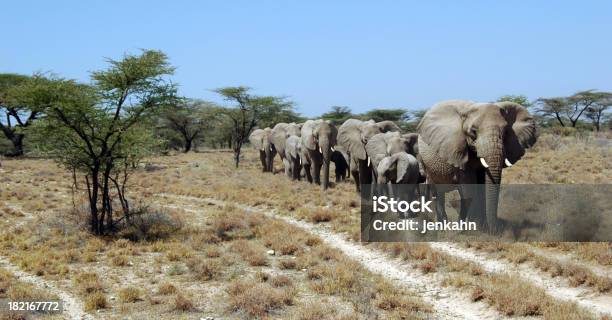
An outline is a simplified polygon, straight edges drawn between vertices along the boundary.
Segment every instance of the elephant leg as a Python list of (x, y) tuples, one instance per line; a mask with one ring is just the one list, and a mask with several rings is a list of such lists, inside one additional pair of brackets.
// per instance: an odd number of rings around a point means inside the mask
[(372, 182), (372, 174), (371, 169), (367, 162), (367, 160), (359, 160), (359, 175), (361, 184), (371, 184)]
[(353, 176), (355, 183), (357, 192), (360, 192), (360, 188), (359, 169), (358, 164), (357, 164), (352, 161), (351, 160), (350, 166), (350, 170)]
[(447, 220), (447, 216), (445, 210), (445, 192), (438, 190), (438, 188), (434, 187), (433, 189), (434, 195), (436, 198), (436, 218), (438, 222), (441, 222)]
[(266, 158), (266, 154), (262, 151), (260, 151), (260, 160), (262, 164), (262, 172), (266, 172), (268, 168), (267, 160)]
[(286, 176), (291, 177), (291, 164), (288, 158), (282, 158), (284, 166)]
[(313, 179), (311, 173), (311, 165), (309, 164), (303, 164), (304, 169), (307, 181), (310, 183), (313, 183)]

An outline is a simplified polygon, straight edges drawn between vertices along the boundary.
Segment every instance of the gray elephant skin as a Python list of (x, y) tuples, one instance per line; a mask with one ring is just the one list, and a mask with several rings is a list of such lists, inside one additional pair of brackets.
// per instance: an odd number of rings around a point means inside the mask
[(262, 172), (273, 172), (273, 159), (276, 155), (276, 151), (273, 145), (271, 144), (270, 139), (272, 131), (269, 127), (264, 129), (257, 129), (253, 131), (249, 137), (249, 140), (252, 146), (259, 151), (261, 163), (262, 163)]
[[(475, 221), (495, 234), (498, 225), (497, 212), (499, 197), (499, 187), (502, 177), (502, 169), (512, 165), (521, 159), (527, 149), (535, 143), (537, 138), (537, 128), (534, 120), (525, 107), (511, 102), (489, 103), (475, 103), (470, 101), (454, 100), (440, 103), (432, 107), (424, 116), (417, 128), (419, 134), (418, 143), (420, 161), (427, 178), (427, 183), (433, 185), (436, 196), (436, 210), (439, 220), (447, 219), (444, 210), (444, 190), (436, 190), (438, 184), (459, 184), (463, 185), (478, 184), (483, 186), (481, 192), (472, 193), (472, 202), (485, 210), (480, 210), (475, 213), (470, 212), (469, 221)], [(466, 214), (463, 202), (460, 219), (466, 219)]]
[(301, 138), (295, 135), (291, 135), (291, 136), (287, 138), (285, 145), (285, 154), (287, 159), (290, 166), (290, 171), (292, 180), (301, 180), (301, 175), (302, 161), (300, 156), (302, 147), (301, 142)]
[[(329, 121), (320, 119), (318, 120), (309, 120), (304, 123), (301, 129), (301, 140), (307, 164), (310, 168), (310, 174), (314, 183), (321, 184), (324, 190), (329, 187), (329, 171), (331, 158), (336, 142), (338, 131), (334, 125)], [(321, 181), (320, 174), (321, 168), (323, 168), (323, 181)]]
[(377, 123), (373, 120), (365, 121), (354, 119), (349, 119), (342, 124), (338, 130), (338, 144), (345, 149), (349, 159), (350, 170), (354, 180), (357, 191), (360, 191), (360, 184), (368, 184), (372, 183), (373, 168), (368, 158), (365, 146), (370, 138), (376, 134), (388, 132), (399, 132), (400, 128), (396, 124), (391, 121), (382, 121)]
[(289, 136), (294, 135), (299, 137), (300, 133), (301, 125), (294, 123), (279, 123), (274, 126), (271, 134), (270, 141), (274, 146), (282, 161), (284, 166), (285, 174), (290, 177), (292, 174), (290, 170), (291, 166), (290, 162), (286, 155), (286, 140)]

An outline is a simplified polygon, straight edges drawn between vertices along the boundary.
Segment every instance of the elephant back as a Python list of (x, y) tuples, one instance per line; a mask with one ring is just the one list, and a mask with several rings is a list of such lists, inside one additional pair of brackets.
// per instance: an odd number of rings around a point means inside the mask
[(292, 158), (295, 159), (299, 158), (299, 155), (298, 146), (300, 138), (295, 135), (291, 135), (286, 141), (286, 147), (285, 151), (287, 156)]

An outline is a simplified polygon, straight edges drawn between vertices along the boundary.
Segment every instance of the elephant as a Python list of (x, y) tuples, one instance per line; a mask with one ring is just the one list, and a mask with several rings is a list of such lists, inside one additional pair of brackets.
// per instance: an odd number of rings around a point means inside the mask
[(276, 154), (276, 151), (270, 140), (272, 129), (268, 128), (262, 129), (257, 129), (253, 131), (249, 137), (249, 140), (251, 144), (255, 149), (259, 150), (261, 163), (262, 163), (262, 172), (273, 172), (273, 159)]
[(369, 158), (373, 168), (373, 182), (376, 182), (377, 178), (377, 170), (379, 163), (383, 158), (402, 152), (410, 153), (415, 148), (410, 144), (415, 142), (405, 138), (405, 136), (396, 131), (387, 132), (376, 134), (369, 139), (365, 147), (366, 153)]
[(294, 135), (299, 137), (301, 133), (301, 124), (291, 123), (278, 123), (273, 128), (270, 140), (274, 146), (280, 157), (284, 165), (285, 174), (290, 177), (292, 172), (290, 171), (291, 165), (285, 154), (285, 146), (286, 140), (289, 136)]
[(342, 147), (337, 145), (332, 153), (331, 157), (331, 161), (334, 162), (335, 170), (335, 176), (336, 182), (340, 182), (346, 180), (347, 176), (347, 172), (349, 171), (348, 159), (348, 155)]
[(385, 184), (389, 182), (400, 184), (406, 184), (417, 185), (420, 179), (420, 173), (419, 164), (415, 156), (405, 152), (399, 152), (389, 156), (387, 156), (381, 159), (376, 169), (377, 173), (377, 184)]
[[(525, 154), (525, 150), (535, 144), (538, 134), (536, 123), (525, 107), (513, 102), (482, 103), (460, 100), (440, 102), (427, 111), (417, 127), (418, 135), (419, 159), (425, 173), (428, 184), (432, 184), (436, 202), (437, 220), (447, 219), (444, 209), (444, 192), (449, 190), (437, 188), (437, 185), (458, 185), (462, 201), (460, 219), (468, 219), (476, 222), (491, 233), (495, 233), (498, 226), (497, 215), (502, 169), (514, 165)], [(466, 191), (472, 193), (472, 203), (482, 210), (467, 212), (464, 201)], [(468, 188), (469, 183), (483, 185)]]
[(348, 155), (350, 170), (354, 178), (357, 191), (360, 192), (360, 184), (368, 184), (372, 183), (372, 168), (368, 157), (365, 148), (369, 138), (379, 133), (392, 132), (399, 132), (400, 128), (396, 124), (391, 121), (382, 121), (377, 123), (373, 120), (363, 121), (355, 119), (349, 119), (342, 124), (338, 130), (338, 144), (345, 149)]
[[(332, 153), (336, 144), (337, 135), (338, 131), (332, 122), (320, 119), (318, 120), (309, 120), (304, 123), (301, 129), (301, 136), (302, 148), (307, 158), (307, 165), (310, 166), (310, 174), (314, 183), (321, 184), (325, 191), (329, 186), (329, 170)], [(323, 180), (321, 183), (320, 174), (321, 167), (323, 167)]]
[(286, 139), (285, 146), (285, 153), (287, 158), (290, 165), (291, 176), (292, 180), (300, 180), (301, 178), (302, 161), (300, 156), (301, 148), (301, 138), (295, 135), (291, 135)]

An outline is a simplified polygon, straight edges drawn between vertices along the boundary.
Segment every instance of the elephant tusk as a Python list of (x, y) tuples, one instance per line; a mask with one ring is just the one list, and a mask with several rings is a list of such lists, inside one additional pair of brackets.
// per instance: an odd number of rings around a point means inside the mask
[(367, 166), (370, 167), (371, 160), (370, 157), (367, 157)]
[(507, 167), (511, 167), (512, 165), (512, 164), (506, 157), (505, 160), (505, 164)]
[(489, 167), (484, 158), (480, 158), (480, 161), (483, 166), (483, 167), (487, 168)]
[(319, 147), (319, 152), (322, 154), (323, 153), (321, 147)]
[(335, 152), (335, 151), (334, 147), (331, 147), (331, 151), (334, 152)]
[(270, 147), (270, 151), (273, 151), (273, 149), (274, 148)]

